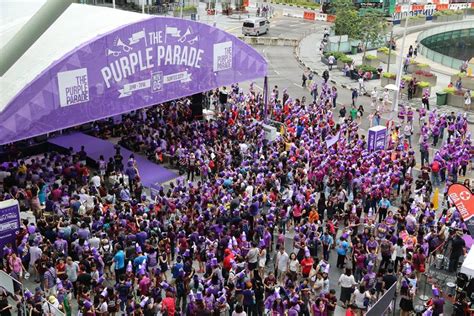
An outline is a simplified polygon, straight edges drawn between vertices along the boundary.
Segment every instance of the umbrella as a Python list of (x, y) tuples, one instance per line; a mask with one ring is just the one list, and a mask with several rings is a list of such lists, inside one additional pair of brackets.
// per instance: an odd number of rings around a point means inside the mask
[(385, 86), (384, 89), (390, 90), (397, 91), (399, 90), (397, 86), (394, 84), (389, 84)]

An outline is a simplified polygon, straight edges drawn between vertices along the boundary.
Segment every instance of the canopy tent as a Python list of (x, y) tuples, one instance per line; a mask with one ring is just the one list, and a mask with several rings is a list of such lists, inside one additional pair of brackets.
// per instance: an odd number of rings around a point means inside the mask
[[(108, 117), (238, 82), (261, 78), (266, 75), (267, 63), (259, 53), (235, 37), (223, 31), (198, 22), (172, 18), (148, 16), (100, 7), (75, 4), (70, 6), (1, 79), (0, 128), (0, 145)], [(58, 54), (68, 52), (59, 59)]]
[(468, 254), (464, 260), (460, 270), (460, 272), (465, 274), (469, 276), (470, 277), (474, 277), (474, 247), (473, 247), (469, 250)]

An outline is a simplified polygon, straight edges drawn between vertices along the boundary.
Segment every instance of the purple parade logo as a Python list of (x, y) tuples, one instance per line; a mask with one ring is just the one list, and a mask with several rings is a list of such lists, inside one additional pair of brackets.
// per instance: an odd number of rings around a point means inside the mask
[(4, 123), (0, 130), (0, 144), (6, 143), (112, 116), (148, 106), (187, 96), (237, 82), (261, 78), (266, 75), (267, 65), (265, 59), (251, 47), (224, 31), (196, 22), (172, 18), (156, 17), (122, 27), (82, 45), (49, 67), (18, 94), (0, 114), (0, 120)]

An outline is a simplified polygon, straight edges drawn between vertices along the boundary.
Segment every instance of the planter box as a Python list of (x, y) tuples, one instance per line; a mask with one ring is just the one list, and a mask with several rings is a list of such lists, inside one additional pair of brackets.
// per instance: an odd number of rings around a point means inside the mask
[(429, 82), (432, 87), (435, 86), (436, 86), (437, 80), (437, 76), (433, 74), (434, 75), (430, 77), (422, 75), (413, 74), (413, 78), (414, 77), (419, 81), (424, 81)]
[[(337, 68), (342, 70), (344, 68), (345, 64), (344, 62), (337, 60)], [(352, 63), (348, 63), (349, 67)]]
[[(424, 25), (426, 21), (426, 19), (409, 19), (408, 22), (407, 26), (409, 27), (413, 26)], [(405, 25), (405, 19), (404, 19), (400, 21), (400, 25)]]
[[(465, 78), (461, 78), (462, 83), (462, 87), (467, 89), (474, 90), (474, 77), (463, 77)], [(456, 75), (452, 75), (451, 77), (451, 81), (454, 85), (457, 80), (458, 80), (458, 76)]]
[[(380, 61), (386, 64), (388, 64), (388, 59), (389, 55), (384, 53), (378, 52), (377, 53), (377, 57), (379, 60)], [(396, 62), (396, 55), (392, 53), (390, 57), (390, 64), (395, 64)]]
[(384, 87), (389, 84), (396, 84), (396, 79), (392, 79), (388, 78), (382, 76), (381, 79), (381, 87)]
[(458, 21), (463, 19), (463, 15), (461, 14), (455, 14), (457, 15), (439, 16), (434, 16), (433, 18), (433, 22), (443, 22)]
[(463, 108), (464, 106), (464, 97), (463, 95), (449, 94), (447, 96), (447, 104), (451, 106)]
[(430, 90), (430, 96), (431, 94), (431, 87), (425, 88), (416, 87), (416, 89), (415, 93), (413, 97), (416, 98), (422, 98), (423, 94), (423, 93), (427, 88), (429, 92)]
[(321, 55), (321, 62), (325, 64), (325, 65), (329, 65), (328, 58), (327, 58), (323, 55)]
[(429, 67), (420, 67), (416, 64), (410, 64), (408, 67), (407, 72), (411, 74), (415, 73), (415, 72), (420, 70), (423, 71), (430, 72), (431, 70), (432, 69), (428, 66)]
[(363, 60), (363, 64), (371, 66), (376, 68), (378, 67), (380, 63), (378, 59), (374, 59), (370, 60), (365, 58)]

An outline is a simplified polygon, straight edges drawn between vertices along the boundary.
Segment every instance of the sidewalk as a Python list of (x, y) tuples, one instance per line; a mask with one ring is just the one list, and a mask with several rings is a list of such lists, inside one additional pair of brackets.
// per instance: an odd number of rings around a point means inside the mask
[[(319, 76), (329, 67), (321, 61), (321, 54), (319, 50), (319, 45), (323, 38), (323, 32), (310, 34), (301, 40), (295, 52), (297, 60), (304, 66), (308, 68)], [(443, 112), (458, 112), (465, 111), (461, 108), (446, 106), (436, 106), (436, 92), (442, 91), (450, 83), (450, 75), (458, 72), (458, 71), (432, 61), (418, 54), (417, 61), (430, 64), (433, 73), (437, 74), (437, 86), (431, 89), (430, 106), (436, 107)], [(421, 26), (408, 27), (405, 43), (404, 54), (407, 54), (409, 46), (414, 44), (419, 33), (430, 28), (447, 24), (448, 23), (440, 23), (426, 22), (426, 24)], [(334, 84), (346, 89), (358, 88), (358, 82), (343, 75), (342, 71), (334, 67), (330, 74), (329, 81)], [(367, 91), (372, 91), (375, 86), (379, 92), (383, 89), (380, 80), (371, 80), (365, 82), (365, 87)], [(397, 47), (401, 47), (401, 43), (403, 34), (403, 27), (399, 25), (393, 27), (393, 32), (397, 42)], [(359, 53), (354, 55), (349, 55), (354, 61), (356, 65), (362, 64), (363, 53)], [(413, 99), (409, 101), (404, 99), (404, 103), (409, 103), (411, 107), (419, 108), (421, 105), (420, 99)], [(397, 55), (397, 63), (390, 65), (390, 72), (396, 72), (400, 65), (398, 55), (401, 51), (394, 51)], [(468, 121), (474, 124), (474, 114), (471, 110), (468, 114)], [(381, 63), (384, 69), (387, 70), (387, 64)], [(374, 51), (368, 51), (367, 54), (374, 54)]]

